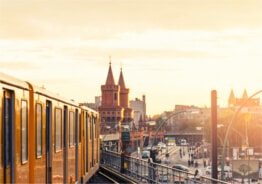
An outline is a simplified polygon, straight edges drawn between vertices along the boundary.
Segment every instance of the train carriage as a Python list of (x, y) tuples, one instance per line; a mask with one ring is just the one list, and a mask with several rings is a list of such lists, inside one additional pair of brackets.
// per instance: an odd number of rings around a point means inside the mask
[(28, 133), (29, 131), (28, 126), (29, 118), (28, 113), (28, 109), (30, 101), (30, 89), (27, 83), (4, 74), (0, 73), (0, 87), (1, 91), (0, 96), (1, 100), (0, 107), (1, 112), (0, 115), (0, 144), (1, 142), (0, 151), (0, 183), (12, 183), (16, 182), (23, 183), (29, 183), (29, 168), (28, 145)]
[(0, 109), (1, 111), (0, 116), (1, 120), (0, 127), (0, 159), (0, 182), (5, 183), (58, 183), (87, 182), (95, 173), (99, 167), (99, 125), (99, 117), (97, 112), (85, 107), (81, 107), (73, 101), (61, 97), (42, 88), (30, 84), (30, 83), (19, 80), (0, 73), (1, 101)]
[[(35, 127), (31, 127), (35, 130), (35, 150), (31, 150), (35, 153), (35, 170), (40, 170), (34, 174), (34, 181), (39, 182), (61, 182), (65, 183), (76, 180), (75, 171), (78, 166), (76, 165), (78, 157), (76, 157), (76, 132), (79, 131), (75, 128), (78, 124), (79, 109), (78, 104), (74, 103), (73, 101), (62, 98), (59, 96), (51, 93), (41, 88), (34, 87), (34, 102), (33, 106), (35, 107)], [(43, 173), (43, 176), (39, 177), (39, 173)]]
[(99, 168), (100, 154), (99, 149), (100, 151), (99, 136), (99, 131), (100, 127), (98, 114), (97, 112), (90, 109), (82, 106), (81, 109), (81, 117), (80, 115), (81, 120), (80, 129), (82, 129), (80, 137), (81, 146), (79, 146), (79, 157), (80, 157), (82, 161), (79, 165), (82, 168), (78, 169), (81, 171), (81, 176), (83, 176), (81, 181), (84, 183), (88, 181), (95, 173)]

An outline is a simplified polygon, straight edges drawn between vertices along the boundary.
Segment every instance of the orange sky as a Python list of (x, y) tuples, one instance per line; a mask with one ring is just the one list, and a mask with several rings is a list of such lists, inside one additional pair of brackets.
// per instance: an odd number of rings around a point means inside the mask
[(218, 104), (226, 105), (230, 90), (234, 89), (236, 96), (241, 96), (245, 87), (249, 95), (261, 89), (262, 79), (261, 65), (262, 55), (262, 0), (150, 0), (78, 0), (74, 1), (64, 0), (0, 0), (0, 71), (31, 81), (38, 85), (44, 85), (49, 89), (71, 98), (76, 95), (75, 100), (80, 101), (94, 101), (94, 96), (101, 95), (100, 86), (105, 83), (109, 62), (108, 58), (111, 54), (115, 81), (118, 80), (121, 65), (122, 65), (126, 86), (130, 88), (130, 99), (141, 98), (142, 94), (147, 95), (148, 114), (152, 115), (167, 110), (172, 110), (176, 104), (210, 106), (210, 93), (212, 89), (217, 89), (219, 98)]

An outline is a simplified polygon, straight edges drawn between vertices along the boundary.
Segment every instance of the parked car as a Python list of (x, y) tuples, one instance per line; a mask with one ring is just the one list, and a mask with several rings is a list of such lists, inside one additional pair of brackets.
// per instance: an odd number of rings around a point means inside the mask
[(159, 150), (163, 149), (167, 149), (165, 148), (167, 147), (165, 143), (159, 142), (157, 146)]
[(165, 143), (161, 142), (160, 143), (159, 141), (158, 146), (165, 145)]
[(161, 159), (157, 158), (155, 159), (155, 163), (157, 163), (161, 164)]
[(175, 166), (174, 164), (172, 168), (179, 170), (180, 170), (184, 171), (189, 172), (189, 168), (185, 166), (180, 164), (176, 164)]
[(164, 164), (168, 165), (172, 163), (171, 162), (170, 160), (164, 160), (163, 163)]
[(170, 142), (169, 141), (168, 146), (176, 146), (176, 143)]
[(151, 157), (150, 156), (150, 152), (148, 151), (143, 151), (142, 154), (142, 159), (147, 158)]

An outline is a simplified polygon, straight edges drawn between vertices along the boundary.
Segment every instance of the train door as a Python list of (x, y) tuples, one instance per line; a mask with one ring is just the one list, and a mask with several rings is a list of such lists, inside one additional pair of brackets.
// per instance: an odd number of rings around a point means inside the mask
[(67, 118), (68, 111), (68, 107), (66, 106), (64, 106), (64, 153), (63, 151), (64, 157), (63, 155), (64, 159), (63, 157), (64, 161), (62, 162), (64, 163), (63, 167), (64, 183), (67, 183), (67, 177), (68, 179), (67, 174), (68, 172), (67, 171), (68, 165), (67, 167), (68, 161), (67, 162), (68, 154), (68, 132), (67, 134), (68, 130), (68, 116)]
[(51, 183), (52, 181), (52, 138), (51, 140), (52, 132), (52, 105), (51, 101), (46, 101), (46, 183)]
[(3, 161), (4, 175), (4, 179), (3, 183), (14, 183), (15, 181), (15, 134), (14, 130), (15, 128), (14, 99), (14, 94), (12, 91), (4, 90), (3, 111), (3, 154)]

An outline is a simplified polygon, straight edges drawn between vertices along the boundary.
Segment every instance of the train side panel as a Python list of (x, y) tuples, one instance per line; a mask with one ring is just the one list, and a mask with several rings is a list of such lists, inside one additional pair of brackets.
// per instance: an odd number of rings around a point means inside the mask
[[(51, 183), (51, 182), (58, 183), (65, 183), (74, 182), (78, 179), (76, 177), (77, 169), (76, 171), (78, 157), (76, 157), (77, 147), (78, 146), (76, 136), (78, 133), (77, 127), (79, 123), (79, 108), (77, 104), (69, 100), (64, 99), (60, 97), (49, 93), (43, 89), (37, 89), (35, 93), (35, 102), (36, 112), (42, 112), (42, 115), (39, 116), (39, 113), (35, 115), (41, 117), (43, 121), (36, 121), (36, 144), (37, 154), (35, 168), (38, 172), (36, 172), (34, 178), (35, 182), (44, 183), (42, 182)], [(44, 176), (38, 177), (40, 171)], [(42, 108), (37, 108), (40, 104)], [(43, 109), (41, 110), (37, 110), (38, 109)]]
[(83, 147), (84, 143), (84, 121), (85, 121), (84, 117), (84, 113), (80, 108), (79, 117), (79, 135), (78, 152), (78, 176), (77, 180), (80, 181), (81, 181), (82, 177), (84, 174), (84, 151)]
[(76, 135), (78, 134), (77, 130), (78, 120), (78, 109), (74, 108), (76, 107), (71, 107), (73, 108), (69, 111), (69, 120), (68, 139), (68, 161), (68, 171), (67, 182), (70, 183), (74, 182), (77, 180), (76, 175), (76, 166), (77, 160), (80, 158), (76, 157), (76, 150), (78, 145), (77, 142)]
[(1, 144), (0, 149), (0, 183), (29, 183), (29, 166), (28, 139), (28, 133), (30, 133), (29, 126), (29, 114), (28, 116), (29, 108), (29, 90), (27, 83), (10, 77), (6, 75), (0, 74), (0, 84), (1, 92), (0, 96), (1, 102), (0, 108), (1, 112), (0, 135), (0, 140)]
[(82, 139), (82, 163), (83, 163), (81, 168), (82, 178), (82, 182), (86, 182), (96, 173), (99, 168), (99, 143), (98, 145), (99, 139), (99, 133), (100, 132), (96, 131), (100, 125), (99, 120), (98, 113), (90, 109), (86, 108), (82, 108), (81, 118), (83, 122), (81, 122), (83, 126), (82, 125), (83, 130)]
[(47, 169), (46, 167), (47, 159), (46, 161), (47, 156), (46, 151), (47, 153), (46, 144), (46, 133), (47, 129), (46, 122), (46, 98), (38, 94), (34, 94), (34, 105), (33, 105), (35, 109), (34, 115), (35, 125), (35, 135), (34, 137), (35, 141), (35, 145), (33, 153), (34, 153), (35, 164), (33, 169), (35, 170), (33, 178), (33, 182), (38, 183), (47, 183), (46, 173)]
[[(75, 140), (74, 138), (75, 134), (76, 114), (78, 111), (78, 107), (70, 101), (67, 101), (56, 95), (51, 94), (47, 91), (43, 89), (37, 89), (35, 92), (35, 103), (36, 131), (35, 135), (36, 143), (36, 154), (34, 182), (39, 183), (66, 183), (70, 182), (75, 181), (75, 148)], [(41, 177), (39, 177), (39, 173), (41, 173)]]

